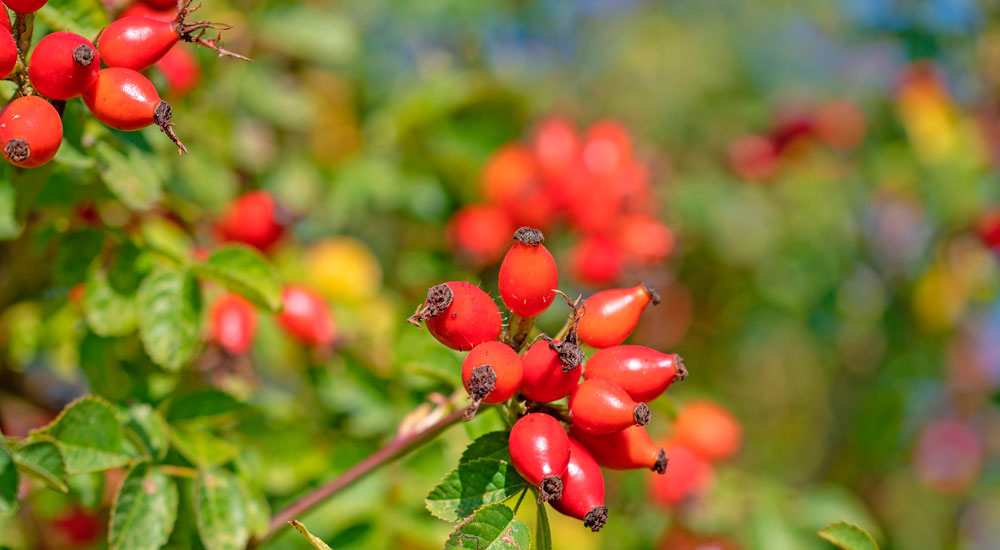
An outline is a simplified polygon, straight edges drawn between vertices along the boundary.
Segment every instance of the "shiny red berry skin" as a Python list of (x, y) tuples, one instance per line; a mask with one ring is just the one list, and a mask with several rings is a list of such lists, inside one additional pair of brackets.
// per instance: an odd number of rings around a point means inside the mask
[(512, 427), (509, 438), (509, 449), (512, 463), (517, 471), (531, 484), (539, 487), (541, 501), (559, 500), (563, 485), (562, 476), (566, 471), (570, 456), (570, 442), (565, 430), (558, 420), (544, 413), (531, 413), (519, 419)]
[(51, 99), (63, 100), (79, 96), (96, 81), (100, 68), (100, 58), (90, 41), (79, 35), (68, 32), (54, 32), (43, 37), (35, 47), (31, 55), (28, 73), (30, 81), (38, 93)]
[(610, 381), (599, 379), (589, 379), (579, 384), (569, 397), (569, 407), (572, 414), (573, 425), (590, 434), (601, 435), (617, 432), (634, 425), (645, 425), (649, 422), (650, 410), (646, 404), (634, 402), (623, 389)]
[(650, 348), (636, 345), (619, 345), (603, 349), (592, 355), (586, 364), (584, 375), (585, 379), (600, 378), (613, 382), (626, 391), (632, 399), (641, 402), (648, 402), (658, 397), (675, 381), (685, 379), (687, 372), (679, 355), (673, 354), (666, 354)]
[(177, 2), (173, 0), (142, 0), (142, 3), (154, 9), (159, 10), (164, 10), (173, 9), (175, 12), (177, 7)]
[(0, 13), (0, 29), (6, 30), (8, 34), (12, 33), (12, 26), (10, 18), (9, 13), (3, 12), (5, 13)]
[(582, 444), (571, 437), (569, 441), (570, 457), (563, 479), (562, 498), (551, 503), (554, 509), (565, 515), (584, 520), (584, 525), (595, 532), (600, 531), (607, 521), (608, 513), (605, 503), (605, 489), (603, 475), (596, 461)]
[(0, 74), (0, 78), (5, 77), (10, 74), (16, 65), (18, 52), (16, 43), (11, 33), (9, 19), (6, 13), (0, 14), (0, 22), (6, 22), (6, 26), (0, 29)]
[(135, 131), (155, 123), (178, 147), (180, 152), (185, 153), (186, 149), (173, 132), (171, 121), (172, 109), (169, 104), (161, 100), (153, 84), (143, 75), (131, 69), (114, 67), (101, 70), (94, 84), (85, 90), (82, 95), (84, 102), (97, 119), (113, 128), (126, 131)]
[[(474, 399), (486, 403), (501, 403), (513, 396), (520, 388), (523, 376), (523, 369), (520, 358), (514, 350), (502, 342), (489, 341), (476, 345), (466, 357), (462, 366), (462, 379), (466, 390)], [(488, 376), (490, 381), (488, 385), (483, 385), (483, 376)], [(482, 367), (489, 367), (484, 373)]]
[(136, 3), (127, 7), (118, 14), (119, 19), (132, 16), (140, 16), (147, 17), (163, 21), (170, 22), (174, 20), (178, 12), (177, 6), (177, 2), (171, 2), (170, 6), (166, 8), (155, 8), (149, 5), (142, 3)]
[(279, 322), (290, 335), (302, 343), (313, 346), (322, 347), (330, 345), (335, 339), (337, 334), (337, 327), (331, 311), (320, 295), (308, 288), (298, 285), (288, 285), (282, 293), (283, 308), (278, 317)]
[(162, 73), (167, 82), (170, 97), (174, 98), (184, 96), (195, 88), (201, 79), (201, 68), (195, 56), (187, 49), (178, 44), (169, 50), (154, 66), (158, 70)]
[[(525, 397), (536, 402), (545, 403), (555, 401), (567, 396), (574, 390), (579, 381), (582, 368), (572, 368), (564, 371), (565, 366), (558, 352), (553, 349), (548, 341), (540, 341), (531, 345), (522, 355), (522, 362), (524, 370), (524, 377), (520, 393)], [(561, 343), (555, 340), (555, 344)]]
[(16, 13), (23, 14), (27, 14), (36, 12), (47, 3), (47, 0), (3, 0), (3, 4)]
[(476, 286), (465, 282), (455, 281), (433, 286), (428, 292), (428, 297), (421, 312), (410, 319), (413, 322), (424, 321), (430, 333), (443, 344), (448, 347), (460, 351), (467, 351), (482, 343), (497, 340), (502, 330), (502, 319), (499, 308), (490, 296)]
[(279, 222), (278, 206), (272, 195), (265, 191), (252, 191), (242, 195), (235, 200), (223, 214), (216, 227), (216, 234), (221, 241), (245, 243), (265, 252), (281, 239), (285, 230), (284, 225)]
[(455, 213), (448, 222), (447, 237), (450, 248), (463, 259), (478, 266), (490, 265), (502, 257), (510, 242), (510, 236), (516, 228), (503, 209), (492, 205), (470, 205), (462, 208)]
[(637, 325), (644, 309), (651, 303), (659, 304), (659, 297), (651, 288), (644, 285), (638, 285), (631, 288), (604, 290), (593, 295), (584, 302), (585, 311), (580, 321), (578, 334), (581, 341), (595, 348), (604, 348), (620, 344), (630, 335)]
[(663, 473), (667, 467), (667, 458), (663, 449), (652, 440), (643, 426), (632, 426), (624, 430), (605, 435), (591, 435), (575, 426), (570, 430), (570, 435), (584, 445), (602, 467), (619, 470), (627, 470), (647, 468), (658, 473)]
[(109, 67), (120, 67), (140, 71), (150, 67), (161, 58), (181, 39), (172, 22), (141, 16), (127, 16), (114, 21), (102, 32), (97, 44), (103, 63)]
[(504, 258), (499, 271), (499, 292), (504, 303), (511, 312), (521, 317), (534, 317), (545, 311), (552, 303), (558, 283), (558, 271), (555, 260), (543, 244), (544, 238), (540, 231), (527, 227), (522, 227), (515, 232), (513, 245)]
[(253, 305), (238, 294), (232, 293), (227, 293), (218, 298), (214, 303), (210, 311), (210, 327), (212, 339), (232, 354), (241, 354), (249, 350), (253, 343), (256, 329), (256, 314)]
[(50, 161), (55, 155), (61, 145), (63, 128), (59, 114), (49, 102), (38, 96), (23, 96), (9, 103), (0, 114), (0, 143), (2, 143), (4, 156), (11, 164), (26, 168), (38, 167)]

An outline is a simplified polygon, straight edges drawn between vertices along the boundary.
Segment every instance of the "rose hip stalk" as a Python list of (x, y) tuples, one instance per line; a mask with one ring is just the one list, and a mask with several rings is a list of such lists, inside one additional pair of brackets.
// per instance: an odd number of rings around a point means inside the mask
[(592, 379), (581, 382), (569, 397), (569, 407), (572, 414), (573, 425), (591, 434), (600, 435), (613, 433), (635, 425), (645, 426), (650, 418), (650, 410), (646, 404), (633, 401), (626, 392), (614, 383), (600, 379)]
[(570, 459), (570, 443), (569, 438), (559, 421), (544, 413), (531, 413), (519, 419), (512, 427), (509, 438), (509, 449), (513, 466), (528, 482), (538, 487), (539, 491), (538, 502), (546, 502), (560, 499), (563, 495), (563, 480), (561, 476), (565, 473)]
[(641, 468), (646, 468), (661, 474), (666, 471), (668, 462), (664, 449), (653, 442), (645, 428), (641, 426), (632, 426), (621, 431), (605, 435), (592, 435), (574, 426), (570, 432), (571, 436), (583, 444), (602, 467), (619, 470), (629, 470)]
[(608, 519), (608, 511), (605, 505), (605, 491), (603, 475), (596, 461), (578, 441), (569, 438), (569, 460), (563, 479), (562, 498), (551, 503), (556, 510), (568, 516), (584, 520), (584, 525), (595, 532), (599, 532)]
[(601, 378), (613, 382), (626, 391), (632, 399), (642, 402), (648, 402), (658, 397), (675, 381), (683, 380), (687, 375), (682, 359), (677, 354), (665, 354), (647, 347), (632, 345), (619, 345), (603, 349), (594, 354), (587, 363), (584, 374), (585, 379)]
[(424, 321), (429, 331), (435, 338), (448, 347), (460, 351), (467, 351), (482, 343), (496, 340), (502, 331), (502, 318), (498, 307), (488, 294), (479, 288), (466, 282), (454, 281), (437, 285), (429, 289), (425, 303), (419, 311), (407, 320), (418, 327), (420, 321)]
[(110, 67), (122, 67), (139, 71), (150, 67), (166, 54), (179, 41), (193, 42), (217, 50), (220, 56), (227, 55), (247, 60), (248, 58), (223, 49), (218, 46), (220, 36), (213, 39), (203, 39), (204, 34), (209, 30), (228, 30), (230, 26), (203, 21), (190, 23), (185, 21), (186, 16), (198, 8), (189, 9), (190, 0), (188, 0), (179, 11), (175, 19), (169, 22), (149, 17), (139, 16), (127, 16), (114, 21), (102, 32), (98, 42), (98, 48), (105, 64)]
[(651, 288), (643, 283), (635, 287), (623, 289), (611, 289), (599, 292), (588, 298), (584, 303), (585, 310), (579, 325), (579, 337), (584, 343), (597, 348), (604, 348), (622, 343), (634, 330), (644, 309), (651, 303), (655, 305), (659, 303), (659, 295)]

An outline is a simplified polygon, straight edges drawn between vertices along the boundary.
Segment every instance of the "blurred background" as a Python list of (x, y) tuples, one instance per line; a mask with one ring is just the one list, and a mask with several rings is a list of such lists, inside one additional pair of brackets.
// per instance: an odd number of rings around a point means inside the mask
[[(557, 549), (665, 548), (825, 549), (815, 530), (840, 519), (863, 525), (887, 548), (987, 550), (1000, 542), (1000, 179), (1000, 20), (988, 1), (956, 0), (700, 1), (584, 0), (258, 1), (205, 2), (205, 16), (233, 24), (225, 45), (253, 57), (253, 64), (216, 60), (211, 51), (195, 51), (200, 86), (189, 94), (160, 74), (155, 81), (173, 90), (174, 120), (192, 154), (175, 162), (168, 143), (154, 142), (147, 160), (167, 185), (161, 213), (142, 222), (165, 246), (204, 247), (217, 238), (211, 224), (239, 194), (258, 189), (271, 193), (292, 224), (268, 252), (287, 281), (311, 283), (327, 298), (337, 319), (343, 346), (331, 357), (314, 357), (293, 343), (262, 313), (254, 349), (241, 368), (208, 367), (174, 378), (134, 360), (134, 338), (114, 342), (97, 365), (69, 292), (76, 282), (70, 257), (62, 280), (2, 290), (0, 415), (5, 434), (24, 434), (82, 392), (155, 403), (180, 385), (218, 388), (242, 402), (215, 429), (214, 452), (233, 458), (275, 510), (371, 453), (406, 419), (420, 423), (458, 386), (461, 356), (404, 322), (432, 284), (467, 279), (495, 293), (498, 262), (518, 224), (540, 225), (561, 268), (561, 288), (572, 296), (647, 282), (659, 289), (664, 303), (648, 310), (631, 342), (682, 354), (691, 376), (654, 403), (653, 435), (668, 442), (691, 402), (722, 409), (694, 431), (725, 425), (733, 449), (712, 460), (691, 459), (689, 474), (665, 487), (645, 471), (606, 474), (611, 521), (596, 535), (574, 520), (551, 514)], [(498, 416), (485, 414), (341, 494), (301, 520), (335, 549), (439, 548), (453, 527), (426, 512), (422, 499), (452, 466), (471, 437), (503, 426)], [(99, 493), (115, 482), (88, 475), (74, 480), (72, 496), (37, 490), (27, 499), (33, 516), (0, 519), (0, 546), (100, 549), (107, 510)], [(66, 182), (70, 168), (58, 168), (38, 200), (86, 194)], [(550, 307), (537, 326), (557, 332), (569, 308)], [(104, 223), (125, 219), (113, 202), (95, 201)], [(286, 532), (264, 548), (305, 548), (298, 536)], [(70, 217), (56, 232), (77, 231)], [(533, 505), (520, 512), (533, 525)]]

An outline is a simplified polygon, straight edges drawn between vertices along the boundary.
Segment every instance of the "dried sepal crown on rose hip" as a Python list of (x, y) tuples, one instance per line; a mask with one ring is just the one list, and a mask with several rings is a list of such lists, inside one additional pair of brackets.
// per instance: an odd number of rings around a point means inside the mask
[(30, 168), (43, 165), (54, 157), (62, 140), (62, 103), (56, 108), (48, 100), (60, 102), (80, 97), (95, 117), (108, 126), (122, 131), (135, 131), (155, 124), (177, 145), (179, 153), (186, 153), (187, 149), (174, 133), (171, 106), (163, 100), (150, 80), (140, 72), (157, 63), (179, 42), (192, 42), (216, 50), (220, 55), (248, 59), (218, 46), (222, 34), (212, 38), (205, 38), (207, 31), (229, 29), (228, 25), (204, 21), (190, 22), (186, 18), (198, 8), (191, 8), (191, 0), (181, 0), (176, 6), (176, 15), (170, 20), (134, 15), (119, 18), (102, 31), (94, 44), (86, 38), (72, 32), (58, 31), (44, 36), (29, 54), (33, 28), (30, 22), (31, 14), (46, 4), (45, 0), (4, 0), (4, 4), (17, 14), (17, 25), (12, 25), (9, 17), (0, 16), (0, 76), (7, 77), (17, 85), (17, 91), (0, 118), (0, 147), (6, 160), (19, 167)]
[[(657, 293), (647, 285), (601, 291), (585, 300), (572, 300), (558, 289), (558, 268), (539, 230), (524, 226), (517, 230), (499, 271), (498, 284), (500, 298), (511, 314), (507, 327), (495, 300), (479, 287), (468, 282), (452, 281), (433, 286), (409, 322), (426, 328), (442, 345), (466, 353), (460, 377), (472, 403), (465, 411), (469, 421), (480, 407), (500, 404), (509, 414), (508, 452), (514, 469), (533, 487), (540, 503), (548, 502), (556, 511), (581, 520), (594, 531), (600, 531), (608, 518), (601, 467), (616, 469), (648, 469), (661, 474), (667, 470), (669, 454), (651, 439), (644, 426), (652, 419), (648, 403), (688, 375), (680, 356), (642, 346), (622, 344), (634, 330), (645, 307), (660, 302)], [(557, 295), (563, 296), (572, 308), (564, 326), (554, 338), (534, 330), (534, 318), (549, 308)], [(598, 349), (588, 361), (581, 344)]]

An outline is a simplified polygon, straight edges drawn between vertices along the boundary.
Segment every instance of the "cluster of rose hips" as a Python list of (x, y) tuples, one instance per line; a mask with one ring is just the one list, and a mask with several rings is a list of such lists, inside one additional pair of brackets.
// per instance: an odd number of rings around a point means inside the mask
[(865, 115), (855, 103), (848, 99), (836, 99), (813, 108), (791, 107), (780, 114), (768, 132), (746, 134), (738, 137), (730, 143), (727, 153), (730, 168), (741, 178), (750, 181), (764, 181), (770, 178), (777, 172), (783, 158), (794, 157), (801, 148), (811, 143), (818, 142), (837, 150), (845, 150), (855, 148), (864, 137), (866, 129)]
[[(509, 438), (509, 450), (513, 465), (526, 480), (538, 488), (540, 502), (548, 502), (559, 512), (582, 520), (595, 532), (607, 521), (601, 466), (613, 469), (647, 468), (662, 474), (668, 465), (665, 451), (653, 442), (644, 427), (650, 420), (650, 410), (646, 403), (662, 394), (674, 382), (688, 375), (679, 356), (640, 346), (622, 344), (635, 328), (645, 307), (658, 302), (657, 294), (645, 285), (597, 292), (580, 304), (575, 302), (565, 334), (552, 338), (541, 333), (531, 345), (526, 341), (535, 318), (556, 300), (558, 281), (557, 263), (544, 245), (541, 231), (524, 226), (514, 233), (514, 242), (501, 263), (498, 286), (501, 299), (513, 316), (505, 334), (500, 309), (490, 296), (472, 283), (452, 281), (429, 288), (426, 301), (410, 321), (418, 325), (422, 321), (433, 336), (449, 348), (469, 352), (462, 364), (462, 380), (476, 410), (480, 403), (495, 404), (507, 402), (510, 409), (525, 413), (513, 425)], [(580, 343), (599, 349), (587, 360)], [(568, 397), (568, 409), (549, 404)]]
[(536, 128), (528, 143), (509, 143), (495, 152), (485, 167), (481, 183), (487, 204), (466, 206), (457, 211), (450, 220), (448, 232), (451, 245), (458, 255), (478, 265), (488, 265), (498, 260), (506, 249), (510, 234), (516, 227), (527, 226), (547, 230), (563, 220), (581, 236), (570, 253), (573, 275), (580, 281), (595, 286), (611, 285), (619, 279), (629, 263), (642, 266), (659, 264), (671, 253), (675, 238), (669, 227), (658, 220), (647, 167), (636, 155), (628, 131), (617, 121), (602, 121), (592, 124), (581, 136), (570, 121), (555, 117), (542, 121)]
[[(204, 38), (206, 31), (229, 27), (209, 22), (187, 22), (186, 17), (197, 8), (190, 8), (190, 0), (181, 0), (172, 15), (164, 16), (148, 7), (133, 7), (102, 31), (94, 43), (79, 34), (62, 31), (50, 33), (41, 39), (30, 54), (14, 39), (28, 34), (27, 17), (45, 5), (46, 0), (4, 0), (4, 4), (17, 14), (15, 29), (6, 13), (0, 15), (0, 74), (6, 76), (14, 72), (18, 88), (17, 96), (0, 112), (0, 144), (5, 158), (12, 164), (26, 168), (42, 166), (55, 157), (62, 140), (61, 103), (59, 109), (44, 98), (58, 103), (80, 96), (94, 116), (108, 126), (119, 130), (134, 131), (156, 124), (183, 152), (187, 150), (173, 132), (172, 107), (161, 99), (153, 84), (140, 72), (160, 63), (172, 86), (181, 90), (189, 88), (197, 78), (196, 62), (189, 55), (173, 53), (178, 42), (192, 42), (212, 48), (221, 54), (241, 57), (217, 46), (219, 38)], [(162, 0), (148, 0), (161, 10), (165, 7)]]

